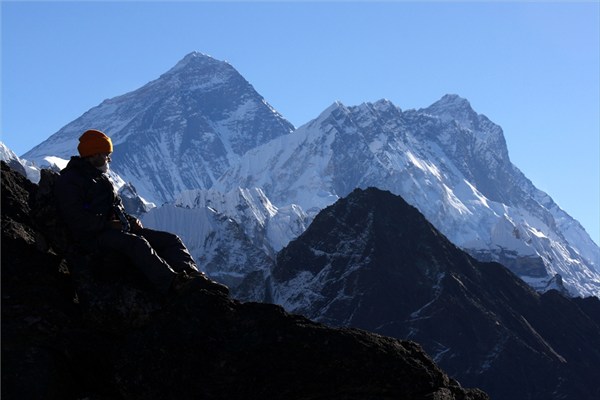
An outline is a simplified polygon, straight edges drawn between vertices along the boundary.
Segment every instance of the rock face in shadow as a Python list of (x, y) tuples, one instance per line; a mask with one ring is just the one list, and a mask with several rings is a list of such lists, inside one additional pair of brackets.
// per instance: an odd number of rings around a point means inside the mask
[(358, 190), (319, 213), (305, 233), (280, 252), (271, 279), (274, 302), (285, 306), (287, 310), (329, 325), (359, 328), (389, 336), (417, 341), (446, 372), (467, 386), (480, 387), (496, 400), (598, 399), (600, 394), (600, 302), (597, 297), (568, 299), (555, 290), (542, 294), (537, 293), (501, 264), (477, 261), (451, 243), (415, 209), (398, 196), (373, 188)]
[(69, 242), (42, 190), (44, 178), (37, 187), (2, 164), (2, 399), (266, 399), (488, 399), (484, 393), (476, 389), (464, 389), (440, 370), (416, 343), (394, 339), (354, 329), (334, 329), (285, 312), (280, 306), (255, 303), (242, 303), (218, 293), (205, 290), (190, 290), (178, 296), (162, 297), (155, 295), (122, 256), (97, 260), (72, 257), (67, 253)]

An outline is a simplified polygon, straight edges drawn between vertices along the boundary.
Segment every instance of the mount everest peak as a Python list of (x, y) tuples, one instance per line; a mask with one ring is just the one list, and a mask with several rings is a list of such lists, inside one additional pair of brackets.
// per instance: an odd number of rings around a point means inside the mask
[[(215, 59), (209, 55), (197, 51), (193, 51), (185, 56), (173, 67), (160, 77), (175, 74), (181, 70), (186, 70), (191, 73), (195, 68), (198, 72), (206, 68), (217, 68), (219, 69), (226, 65), (230, 66), (230, 64), (226, 62)], [(231, 69), (234, 71), (232, 66)]]
[(295, 128), (272, 108), (231, 65), (195, 51), (187, 55), (169, 71), (135, 91), (104, 101), (64, 127), (48, 139), (24, 154), (23, 158), (44, 165), (46, 157), (51, 155), (67, 159), (76, 152), (78, 139), (82, 132), (90, 128), (100, 129), (112, 138), (115, 150), (111, 167), (126, 181), (133, 183), (142, 197), (158, 204), (172, 200), (183, 190), (208, 188), (238, 158), (248, 150), (291, 131)]

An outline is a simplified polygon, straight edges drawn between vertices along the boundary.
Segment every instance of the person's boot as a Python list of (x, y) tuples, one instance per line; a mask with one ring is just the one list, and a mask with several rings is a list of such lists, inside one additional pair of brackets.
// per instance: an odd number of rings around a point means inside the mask
[(203, 273), (199, 271), (191, 272), (184, 271), (176, 274), (171, 285), (170, 292), (174, 294), (180, 294), (192, 290), (204, 289), (213, 292), (217, 292), (226, 296), (230, 295), (228, 287), (217, 282), (211, 280)]
[(213, 280), (208, 277), (204, 272), (198, 271), (194, 271), (187, 274), (192, 277), (192, 280), (197, 280), (201, 287), (210, 291), (215, 291), (227, 296), (229, 295), (229, 289), (227, 286)]

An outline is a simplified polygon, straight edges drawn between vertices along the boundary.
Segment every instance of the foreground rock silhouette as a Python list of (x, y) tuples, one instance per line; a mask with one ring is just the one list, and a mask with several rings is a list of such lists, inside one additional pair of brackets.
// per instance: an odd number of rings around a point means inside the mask
[(488, 399), (480, 390), (463, 388), (439, 369), (417, 344), (385, 337), (354, 329), (334, 329), (285, 312), (278, 306), (256, 303), (243, 303), (209, 290), (191, 290), (180, 296), (162, 298), (153, 293), (131, 267), (119, 257), (96, 260), (73, 258), (65, 262), (68, 237), (64, 236), (44, 190), (50, 176), (42, 177), (39, 188), (2, 163), (2, 399), (13, 399), (362, 399)]

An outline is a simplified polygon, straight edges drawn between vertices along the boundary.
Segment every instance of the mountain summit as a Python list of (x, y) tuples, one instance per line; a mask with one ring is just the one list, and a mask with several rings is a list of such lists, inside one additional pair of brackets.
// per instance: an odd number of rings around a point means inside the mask
[(465, 127), (469, 129), (474, 129), (481, 117), (473, 109), (469, 101), (455, 94), (447, 94), (430, 106), (420, 111), (426, 114), (436, 115), (445, 121), (449, 121), (453, 120)]
[(295, 131), (249, 151), (221, 177), (215, 186), (224, 192), (240, 187), (261, 187), (274, 205), (297, 204), (312, 215), (358, 188), (377, 187), (399, 195), (422, 212), (429, 221), (455, 244), (483, 261), (499, 261), (539, 290), (545, 290), (558, 273), (572, 295), (600, 295), (599, 249), (578, 223), (557, 205), (547, 194), (536, 188), (510, 160), (502, 129), (485, 116), (474, 111), (468, 101), (455, 95), (447, 95), (428, 108), (404, 111), (385, 100), (348, 107), (338, 102), (330, 106), (318, 117)]
[(276, 112), (230, 64), (196, 52), (187, 55), (171, 69), (157, 79), (134, 91), (102, 102), (25, 154), (23, 158), (44, 165), (46, 156), (56, 156), (67, 159), (76, 153), (78, 139), (82, 132), (92, 127), (103, 131), (112, 138), (115, 150), (111, 167), (126, 181), (133, 183), (142, 197), (159, 204), (171, 200), (183, 190), (208, 188), (237, 159), (248, 150), (293, 130), (294, 126)]

